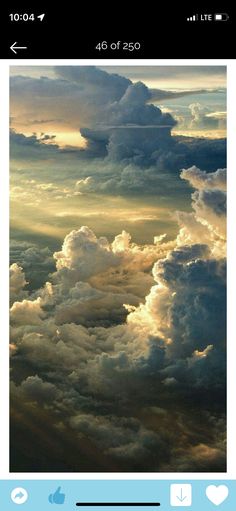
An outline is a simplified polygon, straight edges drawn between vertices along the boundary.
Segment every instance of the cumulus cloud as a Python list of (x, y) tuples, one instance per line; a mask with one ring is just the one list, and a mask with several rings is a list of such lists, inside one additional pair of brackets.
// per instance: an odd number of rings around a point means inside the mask
[(219, 169), (214, 173), (205, 173), (194, 166), (181, 172), (180, 177), (188, 181), (192, 187), (197, 189), (192, 195), (192, 206), (195, 214), (177, 213), (178, 220), (181, 227), (178, 238), (180, 244), (187, 241), (196, 242), (204, 241), (210, 245), (213, 253), (217, 256), (225, 256), (226, 232), (226, 194), (225, 190), (226, 184), (226, 173), (225, 169)]
[[(150, 271), (154, 261), (161, 257), (168, 247), (173, 246), (173, 242), (160, 243), (164, 236), (160, 236), (159, 242), (141, 247), (131, 241), (131, 236), (125, 231), (115, 237), (111, 244), (105, 237), (99, 238), (88, 228), (84, 226), (66, 236), (60, 252), (54, 253), (57, 271), (53, 273), (53, 285), (49, 283), (43, 290), (39, 291), (39, 295), (50, 308), (55, 307), (56, 321), (60, 324), (67, 322), (79, 323), (88, 326), (108, 326), (112, 324), (122, 323), (126, 319), (127, 311), (123, 304), (127, 302), (133, 306), (138, 304), (145, 296), (153, 281)], [(36, 291), (35, 296), (39, 296)]]
[(198, 190), (202, 190), (206, 188), (209, 189), (217, 189), (222, 191), (226, 191), (226, 169), (219, 169), (214, 172), (207, 172), (201, 170), (195, 166), (191, 167), (192, 168), (182, 170), (180, 177), (187, 180), (191, 184), (193, 188), (197, 188)]
[(13, 304), (17, 299), (21, 299), (27, 296), (28, 292), (24, 289), (27, 284), (28, 284), (25, 278), (25, 275), (23, 271), (23, 268), (18, 265), (17, 263), (13, 263), (10, 267), (10, 299)]
[(209, 130), (220, 129), (224, 129), (226, 126), (226, 112), (215, 111), (211, 108), (198, 102), (189, 105), (190, 116), (189, 123), (189, 128), (194, 130), (194, 129), (198, 130), (200, 129), (204, 130), (211, 129)]
[(41, 300), (39, 296), (37, 299), (32, 301), (24, 299), (22, 302), (14, 302), (11, 308), (11, 319), (13, 324), (21, 325), (25, 325), (29, 324), (34, 325), (40, 324), (45, 314), (44, 313), (41, 307)]
[(54, 255), (56, 262), (57, 269), (64, 271), (71, 270), (72, 272), (76, 272), (76, 276), (77, 280), (85, 280), (91, 275), (99, 273), (112, 266), (116, 266), (118, 263), (118, 259), (113, 252), (111, 252), (107, 239), (103, 237), (97, 239), (93, 232), (88, 227), (84, 226), (77, 231), (73, 231), (68, 235), (66, 237), (63, 244), (61, 252), (56, 252)]
[[(73, 435), (75, 447), (81, 453), (81, 443), (89, 443), (94, 453), (99, 452), (108, 468), (112, 463), (113, 470), (181, 470), (192, 471), (223, 470), (225, 465), (224, 427), (225, 359), (225, 260), (222, 253), (215, 256), (213, 244), (218, 242), (216, 236), (196, 242), (181, 243), (183, 235), (179, 234), (173, 247), (164, 242), (164, 236), (159, 236), (155, 245), (141, 248), (132, 243), (129, 234), (124, 231), (110, 244), (106, 238), (97, 238), (90, 229), (84, 227), (70, 233), (65, 239), (61, 252), (55, 253), (57, 268), (51, 283), (26, 300), (15, 302), (12, 307), (13, 379), (12, 395), (20, 400), (28, 415), (40, 405), (49, 416), (49, 426), (65, 439), (67, 434)], [(109, 279), (118, 272), (118, 281), (123, 271), (131, 273), (152, 267), (154, 255), (156, 261), (152, 270), (155, 283), (143, 302), (125, 292), (123, 296), (115, 279), (109, 292)], [(184, 178), (199, 188), (197, 192), (222, 191), (222, 175), (218, 171), (209, 177), (209, 189), (205, 173), (195, 168), (184, 171)], [(186, 229), (194, 222), (204, 229), (208, 229), (208, 223), (202, 223), (203, 211), (198, 204), (199, 198), (193, 192), (193, 213), (184, 213), (190, 217)], [(15, 380), (16, 368), (27, 363), (21, 382)], [(208, 220), (210, 208), (215, 215), (215, 202), (209, 201), (204, 210)], [(127, 319), (120, 312), (125, 299)], [(189, 413), (189, 400), (191, 400), (191, 417)], [(223, 399), (219, 408), (219, 395)], [(206, 389), (210, 399), (205, 399)]]
[(14, 383), (12, 383), (12, 390), (17, 396), (18, 399), (25, 399), (31, 403), (39, 404), (43, 405), (53, 403), (60, 393), (57, 388), (54, 384), (48, 382), (44, 382), (37, 374), (33, 376), (28, 376), (25, 381), (24, 379), (20, 386), (16, 387)]
[(193, 103), (189, 105), (189, 108), (192, 116), (191, 127), (194, 128), (214, 128), (218, 126), (218, 120), (212, 117), (208, 117), (207, 113), (208, 114), (210, 113), (210, 109), (209, 108), (204, 106), (199, 103)]

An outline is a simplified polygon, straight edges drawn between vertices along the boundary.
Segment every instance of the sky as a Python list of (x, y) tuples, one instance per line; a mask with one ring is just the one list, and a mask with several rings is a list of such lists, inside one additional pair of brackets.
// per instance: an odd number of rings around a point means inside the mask
[(220, 472), (226, 470), (225, 429), (225, 294), (226, 108), (226, 69), (222, 66), (55, 66), (15, 66), (11, 68), (10, 91), (11, 130), (10, 135), (11, 169), (11, 345), (11, 470), (15, 472), (95, 472)]

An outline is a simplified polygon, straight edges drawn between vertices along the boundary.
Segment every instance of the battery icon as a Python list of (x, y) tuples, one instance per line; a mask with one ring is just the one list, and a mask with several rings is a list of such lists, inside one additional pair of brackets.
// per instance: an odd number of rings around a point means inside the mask
[(226, 13), (218, 13), (214, 14), (214, 20), (217, 21), (227, 21), (229, 19), (229, 15)]

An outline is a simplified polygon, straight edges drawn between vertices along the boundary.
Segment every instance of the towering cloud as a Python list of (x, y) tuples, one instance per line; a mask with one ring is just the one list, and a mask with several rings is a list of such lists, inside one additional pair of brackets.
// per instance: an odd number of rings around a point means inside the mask
[(18, 299), (21, 299), (27, 296), (27, 291), (24, 289), (27, 284), (23, 270), (24, 269), (17, 264), (18, 263), (13, 263), (10, 267), (10, 299), (12, 303)]
[[(35, 123), (56, 126), (65, 125), (64, 131), (68, 131), (68, 125), (74, 130), (78, 130), (86, 141), (86, 147), (78, 155), (80, 159), (95, 157), (124, 165), (130, 164), (144, 168), (148, 167), (155, 176), (161, 171), (170, 171), (176, 174), (181, 166), (199, 165), (204, 167), (207, 171), (225, 165), (225, 146), (223, 142), (209, 140), (207, 146), (202, 139), (192, 141), (187, 139), (179, 141), (177, 137), (171, 136), (171, 131), (177, 122), (170, 113), (163, 112), (151, 101), (193, 93), (189, 90), (176, 93), (150, 89), (141, 81), (134, 83), (128, 79), (92, 66), (56, 66), (54, 79), (43, 77), (39, 79), (19, 76), (13, 77), (11, 83), (11, 93), (12, 101), (19, 108), (27, 111), (36, 110)], [(33, 136), (20, 139), (20, 134), (14, 134), (15, 145), (14, 149), (15, 155), (19, 155), (19, 144), (27, 144), (31, 155), (37, 154), (39, 143), (45, 142), (45, 154), (57, 153), (57, 145), (46, 135), (39, 141)], [(190, 107), (194, 123), (198, 125), (200, 121), (205, 125), (214, 126), (219, 123), (207, 110), (198, 103), (192, 103)], [(112, 173), (106, 176), (106, 191), (114, 185), (114, 167)], [(213, 163), (209, 156), (213, 150), (215, 155)], [(126, 179), (124, 185), (119, 187), (119, 191), (125, 190)], [(99, 182), (101, 173), (99, 168), (98, 173), (97, 177)], [(25, 125), (29, 124), (29, 119), (25, 118)], [(149, 190), (153, 187), (150, 182)], [(20, 97), (20, 108), (18, 105)]]

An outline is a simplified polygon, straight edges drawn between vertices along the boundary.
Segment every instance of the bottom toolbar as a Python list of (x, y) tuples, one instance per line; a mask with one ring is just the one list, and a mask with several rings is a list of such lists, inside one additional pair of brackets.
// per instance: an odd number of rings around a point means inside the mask
[(49, 511), (55, 508), (64, 511), (70, 511), (85, 507), (89, 510), (95, 511), (97, 507), (112, 511), (114, 507), (122, 509), (142, 509), (157, 508), (164, 511), (170, 511), (177, 507), (182, 508), (187, 507), (192, 511), (211, 511), (217, 508), (223, 511), (236, 511), (236, 481), (185, 480), (181, 481), (161, 480), (61, 480), (28, 480), (14, 481), (4, 480), (0, 481), (0, 511), (11, 511), (16, 510), (18, 506), (22, 506), (22, 511)]

